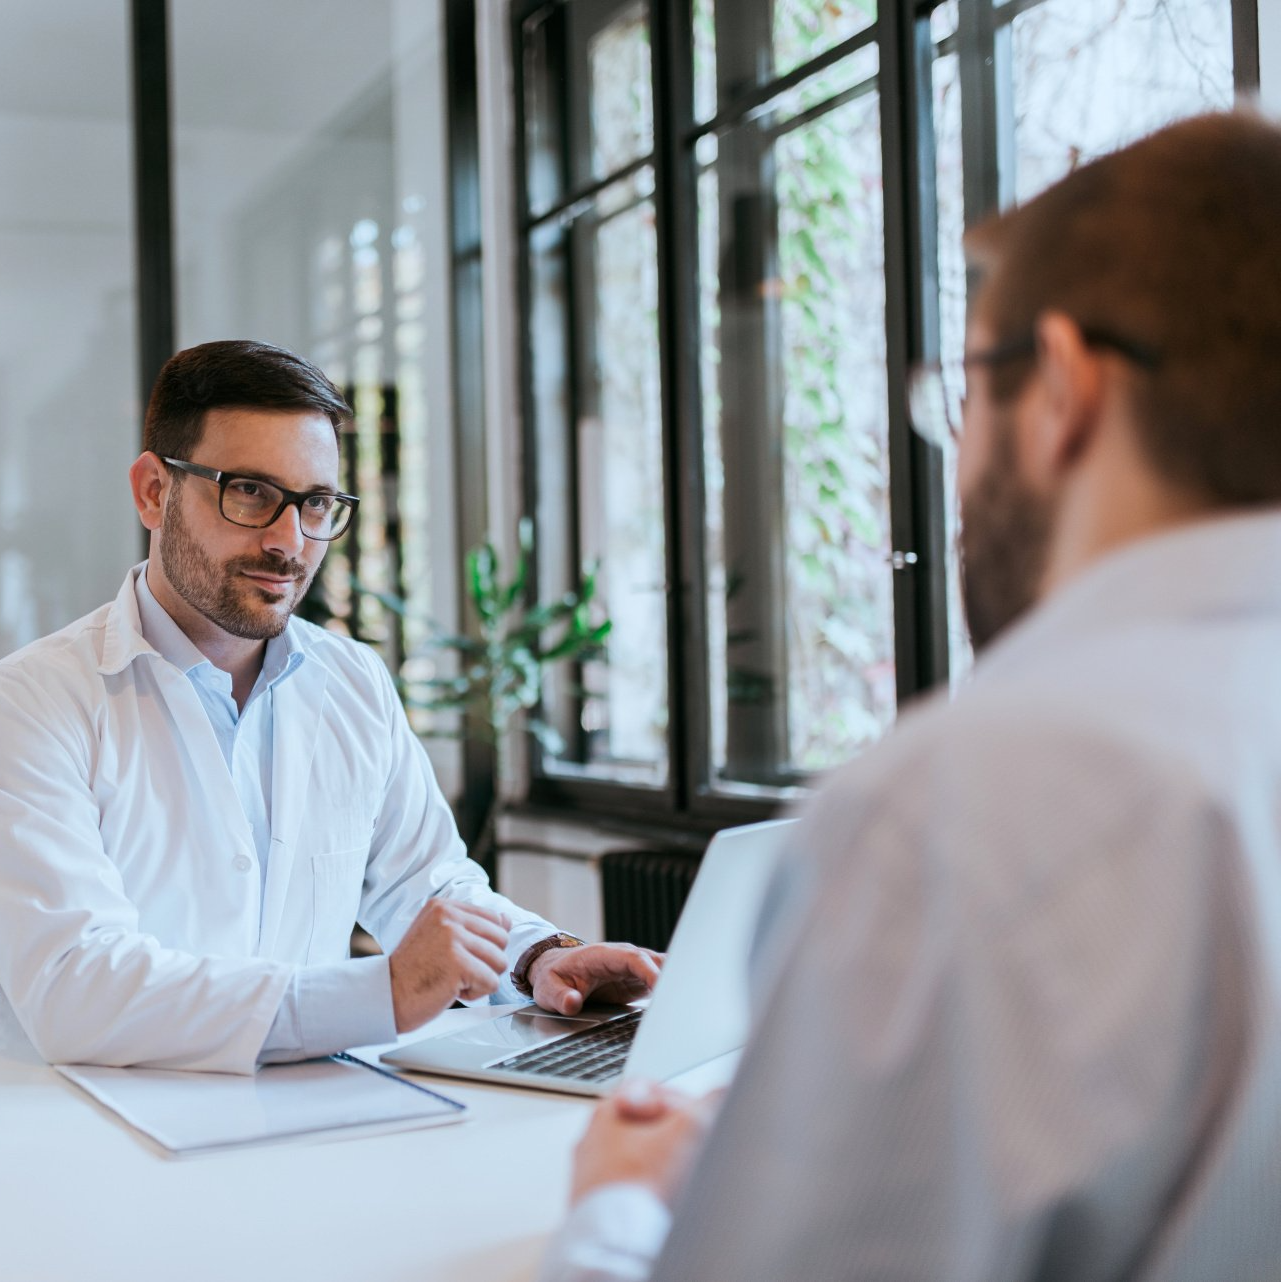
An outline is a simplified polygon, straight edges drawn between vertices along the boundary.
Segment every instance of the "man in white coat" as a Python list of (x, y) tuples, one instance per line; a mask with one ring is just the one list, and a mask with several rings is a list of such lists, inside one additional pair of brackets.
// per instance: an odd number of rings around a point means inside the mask
[[(701, 1111), (662, 1088), (624, 1093), (599, 1110), (578, 1153), (574, 1212), (545, 1266), (548, 1282), (653, 1278), (657, 1282), (1130, 1280), (1180, 1282), (1281, 1277), (1281, 129), (1242, 114), (1189, 120), (1080, 170), (1035, 200), (975, 230), (967, 244), (981, 280), (970, 310), (958, 460), (967, 609), (980, 660), (967, 687), (908, 712), (885, 743), (827, 782), (796, 833), (761, 932), (754, 982), (760, 1010), (738, 1074), (688, 1179)], [(923, 429), (943, 398), (914, 397)]]
[[(163, 367), (147, 409), (143, 452), (129, 470), (133, 498), (150, 538), (150, 559), (131, 570), (113, 603), (0, 661), (0, 988), (34, 1047), (50, 1061), (251, 1072), (260, 1063), (326, 1054), (414, 1029), (459, 999), (535, 1000), (550, 1009), (573, 1014), (590, 995), (617, 1001), (645, 993), (657, 975), (658, 957), (628, 945), (586, 944), (496, 894), (465, 852), (421, 744), (411, 732), (388, 672), (371, 649), (292, 617), (330, 545), (346, 529), (358, 500), (338, 492), (338, 430), (351, 413), (336, 388), (310, 363), (271, 345), (230, 340), (181, 351)], [(380, 941), (383, 956), (351, 960), (348, 940), (358, 920)]]

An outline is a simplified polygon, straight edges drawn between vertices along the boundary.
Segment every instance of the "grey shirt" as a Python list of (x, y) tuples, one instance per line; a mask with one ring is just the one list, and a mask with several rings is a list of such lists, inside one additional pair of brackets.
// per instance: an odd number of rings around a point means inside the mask
[(826, 783), (799, 828), (760, 941), (757, 1024), (736, 1080), (671, 1226), (650, 1195), (627, 1185), (602, 1190), (579, 1205), (550, 1251), (543, 1276), (564, 1282), (625, 1277), (739, 1282), (840, 1279), (1260, 1279), (1281, 1276), (1281, 516), (1274, 510), (1198, 523), (1121, 549), (1066, 586), (987, 655), (953, 704), (936, 699), (907, 714), (885, 742)]

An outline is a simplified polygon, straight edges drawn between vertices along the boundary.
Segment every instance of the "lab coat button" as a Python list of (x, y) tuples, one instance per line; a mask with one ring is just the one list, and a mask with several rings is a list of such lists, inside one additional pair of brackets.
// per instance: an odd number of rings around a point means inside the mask
[(252, 866), (252, 862), (249, 857), (242, 854), (236, 857), (233, 862), (233, 866), (237, 871), (246, 872), (250, 870)]

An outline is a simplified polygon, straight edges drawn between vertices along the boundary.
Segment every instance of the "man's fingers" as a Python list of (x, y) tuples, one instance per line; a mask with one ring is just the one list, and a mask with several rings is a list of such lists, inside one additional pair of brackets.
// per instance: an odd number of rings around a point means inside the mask
[(602, 983), (635, 979), (650, 988), (655, 983), (660, 972), (660, 964), (651, 950), (622, 945), (601, 944), (565, 953), (566, 970), (572, 970), (575, 974), (588, 976)]
[(661, 971), (662, 961), (661, 955), (655, 953), (651, 950), (645, 949), (633, 957), (632, 973), (652, 988), (657, 981)]
[(662, 954), (628, 944), (601, 943), (544, 953), (536, 962), (537, 970), (533, 975), (534, 997), (540, 1006), (564, 1015), (577, 1014), (588, 998), (613, 1003), (626, 1003), (643, 996), (654, 987), (661, 972)]
[(667, 1099), (654, 1083), (641, 1079), (634, 1079), (623, 1083), (612, 1097), (614, 1109), (620, 1118), (631, 1121), (642, 1122), (655, 1120), (664, 1114), (669, 1107)]
[(506, 970), (506, 958), (501, 952), (494, 955), (481, 951), (473, 951), (469, 948), (464, 950), (458, 962), (457, 977), (457, 995), (464, 1000), (471, 1000), (490, 995), (496, 991)]
[(491, 941), (500, 947), (505, 947), (511, 926), (508, 916), (480, 906), (464, 903), (455, 903), (450, 905), (457, 915), (460, 923), (470, 932)]
[(510, 930), (511, 924), (510, 917), (504, 912), (482, 905), (460, 900), (441, 901), (467, 915), (479, 917), (501, 926), (505, 930)]
[(557, 969), (549, 967), (539, 978), (536, 987), (540, 1004), (546, 1009), (552, 1009), (561, 1014), (568, 1015), (576, 1014), (582, 1007), (584, 1000), (583, 994), (577, 986), (575, 976), (560, 973)]
[(597, 987), (613, 983), (643, 991), (653, 987), (660, 975), (660, 965), (648, 950), (632, 949), (624, 950), (616, 947), (599, 956), (583, 957), (581, 968)]
[(465, 966), (481, 966), (499, 977), (507, 971), (507, 957), (502, 946), (475, 932), (465, 932), (456, 941), (460, 951), (464, 954), (460, 959)]

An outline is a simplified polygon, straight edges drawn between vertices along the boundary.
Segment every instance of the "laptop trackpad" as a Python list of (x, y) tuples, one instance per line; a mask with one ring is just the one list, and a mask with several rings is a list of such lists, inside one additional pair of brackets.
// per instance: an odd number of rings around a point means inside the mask
[(565, 1035), (596, 1026), (600, 1021), (561, 1017), (539, 1012), (519, 1012), (477, 1024), (457, 1032), (431, 1039), (435, 1043), (447, 1042), (455, 1045), (474, 1045), (500, 1049), (509, 1053), (515, 1053)]

